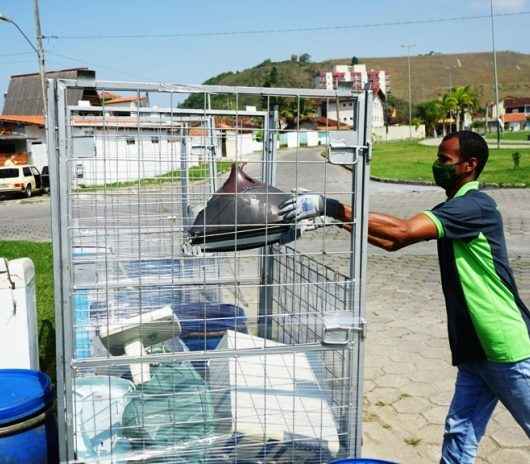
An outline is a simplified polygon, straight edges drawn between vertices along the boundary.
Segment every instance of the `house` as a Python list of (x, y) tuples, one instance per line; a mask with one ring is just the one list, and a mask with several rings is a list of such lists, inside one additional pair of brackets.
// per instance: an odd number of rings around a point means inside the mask
[[(48, 164), (45, 127), (43, 112), (42, 89), (39, 73), (11, 76), (4, 102), (3, 110), (0, 116), (0, 167), (8, 160), (17, 164), (33, 164), (40, 170)], [(94, 88), (87, 87), (82, 89), (73, 89), (67, 93), (67, 103), (71, 105), (81, 105), (88, 108), (95, 106), (117, 107), (116, 116), (126, 116), (131, 114), (130, 109), (139, 106), (143, 106), (148, 103), (147, 97), (134, 95), (130, 96), (122, 96), (107, 92), (98, 93)], [(95, 80), (96, 72), (85, 67), (46, 72), (46, 77), (58, 79)]]
[[(42, 88), (39, 74), (38, 73), (11, 76), (7, 92), (5, 96), (3, 110), (0, 116), (0, 166), (4, 164), (8, 159), (17, 164), (34, 164), (39, 169), (48, 164), (45, 128), (43, 113)], [(95, 72), (85, 68), (77, 68), (57, 71), (46, 72), (46, 78), (95, 79)], [(76, 104), (81, 100), (96, 104), (100, 104), (100, 99), (95, 89), (88, 88), (69, 92), (68, 104)]]
[[(366, 65), (356, 65), (352, 66), (342, 65), (335, 65), (331, 71), (324, 71), (315, 76), (314, 83), (315, 87), (330, 90), (341, 88), (347, 88), (356, 91), (361, 91), (368, 85), (373, 93), (372, 127), (377, 128), (384, 127), (385, 123), (385, 111), (384, 107), (388, 88), (388, 76), (384, 70), (367, 70)], [(354, 117), (353, 110), (353, 102), (349, 99), (341, 99), (337, 102), (333, 100), (327, 102), (323, 102), (319, 110), (319, 116), (328, 118), (352, 126)]]
[(524, 113), (512, 112), (514, 113), (507, 113), (502, 115), (501, 118), (503, 125), (504, 130), (515, 131), (513, 132), (524, 130), (528, 127), (530, 127), (530, 123), (528, 121), (529, 116)]
[(500, 101), (498, 107), (494, 102), (487, 106), (487, 113), (493, 121), (490, 120), (490, 126), (495, 126), (497, 118), (501, 118), (504, 129), (517, 131), (528, 127), (528, 122), (530, 119), (530, 97), (514, 97), (508, 96)]

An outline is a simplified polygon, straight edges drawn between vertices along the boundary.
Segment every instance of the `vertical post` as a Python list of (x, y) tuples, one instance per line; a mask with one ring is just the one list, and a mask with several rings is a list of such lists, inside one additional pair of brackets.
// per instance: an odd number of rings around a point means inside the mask
[(181, 193), (182, 225), (185, 231), (187, 230), (190, 224), (188, 185), (189, 176), (188, 167), (188, 156), (189, 144), (186, 138), (186, 132), (187, 128), (183, 126), (180, 132), (181, 136), (180, 155), (180, 175)]
[[(262, 250), (260, 270), (259, 314), (258, 323), (258, 336), (264, 338), (270, 339), (272, 336), (272, 301), (273, 265), (272, 246), (265, 246)], [(277, 107), (272, 111), (270, 111), (267, 119), (264, 124), (265, 128), (264, 140), (265, 144), (262, 162), (262, 181), (270, 186), (275, 184), (276, 176), (274, 161), (276, 152), (277, 134), (277, 129), (279, 126), (279, 113)]]
[[(368, 86), (357, 100), (358, 110), (358, 130), (356, 134), (358, 144), (368, 149), (362, 151), (361, 159), (352, 167), (352, 202), (353, 218), (351, 242), (350, 279), (350, 304), (353, 312), (354, 318), (359, 324), (363, 322), (366, 297), (366, 275), (368, 220), (368, 192), (369, 164), (371, 152), (370, 136), (371, 138), (372, 96)], [(353, 394), (351, 410), (347, 419), (349, 439), (348, 448), (350, 455), (357, 457), (361, 456), (362, 438), (363, 398), (364, 340), (360, 333), (356, 344), (352, 343), (349, 349), (349, 393)]]
[(497, 148), (500, 148), (500, 112), (499, 103), (498, 80), (497, 63), (495, 43), (495, 37), (494, 14), (494, 9), (493, 0), (490, 0), (491, 14), (490, 13), (491, 25), (492, 51), (493, 55), (494, 80), (495, 86), (496, 113), (497, 127)]
[[(48, 100), (52, 103), (49, 109), (47, 132), (47, 146), (49, 162), (49, 176), (54, 181), (50, 183), (51, 211), (51, 221), (54, 271), (54, 294), (56, 337), (56, 360), (57, 382), (57, 408), (58, 430), (59, 437), (66, 437), (67, 432), (65, 420), (66, 412), (64, 383), (65, 373), (64, 327), (62, 306), (63, 296), (62, 274), (60, 270), (62, 265), (61, 222), (61, 211), (59, 173), (60, 157), (58, 138), (58, 129), (56, 105), (56, 80), (48, 88), (49, 96)], [(61, 439), (59, 443), (59, 450), (60, 462), (67, 461), (67, 440)]]
[(415, 44), (404, 44), (400, 46), (407, 49), (408, 72), (408, 84), (409, 106), (409, 120), (408, 118), (409, 126), (409, 138), (412, 138), (412, 96), (411, 73), (410, 48), (415, 47)]
[(34, 0), (34, 15), (36, 35), (37, 52), (39, 64), (39, 70), (41, 83), (43, 103), (43, 110), (44, 120), (46, 124), (46, 121), (48, 112), (47, 105), (47, 94), (46, 90), (45, 69), (45, 57), (43, 45), (40, 18), (39, 5), (38, 0)]
[[(216, 185), (217, 174), (216, 153), (215, 145), (216, 139), (214, 136), (214, 130), (215, 126), (214, 121), (214, 116), (210, 115), (207, 118), (208, 142), (208, 153), (209, 175), (209, 179), (210, 191), (212, 194), (217, 190)], [(211, 110), (211, 95), (207, 94), (207, 100), (208, 110)]]

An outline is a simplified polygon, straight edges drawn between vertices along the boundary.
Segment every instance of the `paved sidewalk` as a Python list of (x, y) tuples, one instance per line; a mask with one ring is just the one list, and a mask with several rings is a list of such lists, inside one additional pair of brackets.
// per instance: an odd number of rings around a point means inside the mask
[[(438, 462), (445, 415), (451, 399), (456, 371), (451, 365), (447, 338), (446, 317), (441, 289), (435, 242), (413, 246), (392, 255), (370, 247), (368, 268), (368, 305), (369, 335), (367, 339), (365, 396), (364, 455), (398, 460), (406, 464)], [(530, 189), (494, 190), (488, 192), (495, 198), (503, 215), (511, 262), (523, 300), (530, 306), (530, 212), (527, 206), (530, 201)], [(530, 442), (504, 407), (498, 406), (480, 447), (477, 463), (530, 463)], [(407, 217), (443, 200), (443, 193), (435, 191), (425, 191), (420, 193), (385, 194), (379, 193), (371, 196), (371, 209)]]

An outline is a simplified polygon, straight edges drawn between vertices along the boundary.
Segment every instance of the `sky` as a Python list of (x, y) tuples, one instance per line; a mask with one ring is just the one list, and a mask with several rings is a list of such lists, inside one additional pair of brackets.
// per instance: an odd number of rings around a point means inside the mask
[[(309, 53), (314, 61), (331, 58), (352, 57), (400, 56), (405, 53), (400, 44), (414, 43), (413, 55), (432, 51), (445, 53), (491, 51), (491, 27), (489, 19), (482, 19), (424, 24), (387, 25), (394, 22), (486, 15), (490, 14), (490, 0), (374, 0), (370, 1), (324, 0), (222, 0), (183, 1), (179, 0), (82, 0), (40, 0), (41, 20), (43, 35), (52, 37), (45, 40), (48, 70), (86, 66), (96, 70), (98, 80), (145, 81), (196, 84), (222, 72), (248, 68), (266, 59), (285, 60), (292, 54)], [(36, 54), (11, 24), (0, 21), (0, 96), (4, 95), (11, 75), (37, 72)], [(495, 18), (496, 49), (530, 53), (529, 27), (530, 14)], [(0, 13), (12, 19), (34, 40), (33, 0), (0, 0)], [(277, 30), (361, 25), (387, 24), (379, 27), (347, 28), (315, 31), (203, 36), (188, 35), (196, 33)], [(495, 11), (499, 13), (530, 12), (530, 0), (494, 0)], [(162, 34), (167, 37), (117, 38), (86, 38), (86, 36), (133, 35), (147, 35)]]

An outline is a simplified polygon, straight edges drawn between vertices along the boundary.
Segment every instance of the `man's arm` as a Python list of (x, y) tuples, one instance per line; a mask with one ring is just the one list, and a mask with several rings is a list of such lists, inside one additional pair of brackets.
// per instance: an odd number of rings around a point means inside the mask
[(438, 232), (435, 224), (428, 216), (422, 213), (416, 215), (409, 219), (402, 219), (389, 215), (378, 213), (370, 213), (369, 216), (368, 228), (369, 242), (374, 245), (389, 251), (394, 251), (417, 242), (438, 238)]
[[(416, 242), (438, 238), (438, 233), (435, 223), (425, 214), (419, 214), (409, 219), (402, 219), (389, 215), (377, 213), (370, 213), (368, 225), (368, 241), (373, 245), (389, 251), (394, 251)], [(280, 211), (286, 222), (300, 220), (325, 214), (342, 222), (341, 227), (352, 232), (352, 208), (333, 199), (325, 198), (318, 194), (304, 194), (283, 203)]]

